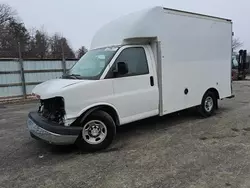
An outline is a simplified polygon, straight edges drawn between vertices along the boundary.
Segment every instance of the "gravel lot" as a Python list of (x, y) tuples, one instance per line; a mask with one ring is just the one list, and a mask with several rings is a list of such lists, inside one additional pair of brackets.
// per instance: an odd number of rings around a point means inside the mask
[(207, 119), (200, 118), (192, 109), (164, 117), (151, 118), (119, 128), (116, 139), (111, 147), (105, 151), (96, 153), (82, 153), (75, 146), (61, 147), (52, 146), (37, 141), (31, 138), (26, 128), (26, 118), (29, 111), (38, 107), (35, 103), (0, 105), (0, 187), (70, 187), (116, 187), (179, 187), (192, 188), (209, 187), (213, 188), (222, 187), (250, 187), (250, 85), (250, 81), (243, 81), (234, 83), (236, 98), (220, 101), (220, 107), (215, 116)]

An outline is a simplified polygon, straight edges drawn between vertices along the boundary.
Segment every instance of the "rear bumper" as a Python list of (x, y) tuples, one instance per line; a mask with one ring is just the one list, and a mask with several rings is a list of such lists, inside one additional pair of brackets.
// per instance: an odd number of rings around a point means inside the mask
[(67, 127), (56, 124), (48, 121), (42, 117), (36, 112), (30, 112), (28, 118), (27, 123), (28, 129), (30, 133), (33, 138), (39, 139), (52, 144), (59, 145), (67, 145), (74, 144), (81, 131), (81, 127)]

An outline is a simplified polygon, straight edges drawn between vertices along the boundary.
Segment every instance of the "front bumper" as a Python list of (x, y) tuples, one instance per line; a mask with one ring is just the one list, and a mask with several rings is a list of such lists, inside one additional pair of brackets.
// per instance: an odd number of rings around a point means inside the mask
[(32, 137), (35, 138), (40, 139), (46, 142), (57, 145), (67, 145), (74, 144), (81, 131), (81, 127), (67, 127), (51, 122), (50, 122), (46, 119), (42, 117), (36, 112), (30, 112), (28, 118), (27, 123), (28, 129)]

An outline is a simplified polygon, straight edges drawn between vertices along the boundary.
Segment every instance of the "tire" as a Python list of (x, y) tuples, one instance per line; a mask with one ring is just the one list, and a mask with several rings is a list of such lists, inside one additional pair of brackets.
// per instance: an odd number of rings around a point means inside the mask
[(87, 117), (85, 121), (82, 124), (83, 129), (80, 134), (76, 142), (76, 145), (82, 150), (94, 152), (95, 151), (106, 149), (112, 142), (116, 134), (116, 126), (112, 117), (107, 113), (103, 111), (95, 111)]
[(201, 104), (198, 108), (198, 113), (199, 111), (200, 115), (206, 118), (207, 117), (209, 117), (213, 115), (218, 104), (216, 103), (218, 102), (216, 97), (214, 93), (210, 91), (209, 91), (205, 93), (202, 100)]

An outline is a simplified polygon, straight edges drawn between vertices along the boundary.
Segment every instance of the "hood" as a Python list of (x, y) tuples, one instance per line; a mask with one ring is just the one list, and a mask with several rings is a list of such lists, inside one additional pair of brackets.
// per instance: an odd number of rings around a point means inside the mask
[(54, 97), (59, 96), (60, 96), (60, 92), (64, 89), (70, 86), (77, 84), (84, 83), (88, 83), (93, 81), (88, 80), (84, 80), (68, 79), (52, 79), (54, 80), (49, 80), (38, 85), (32, 90), (32, 94), (33, 93), (40, 96), (41, 99), (45, 99)]

